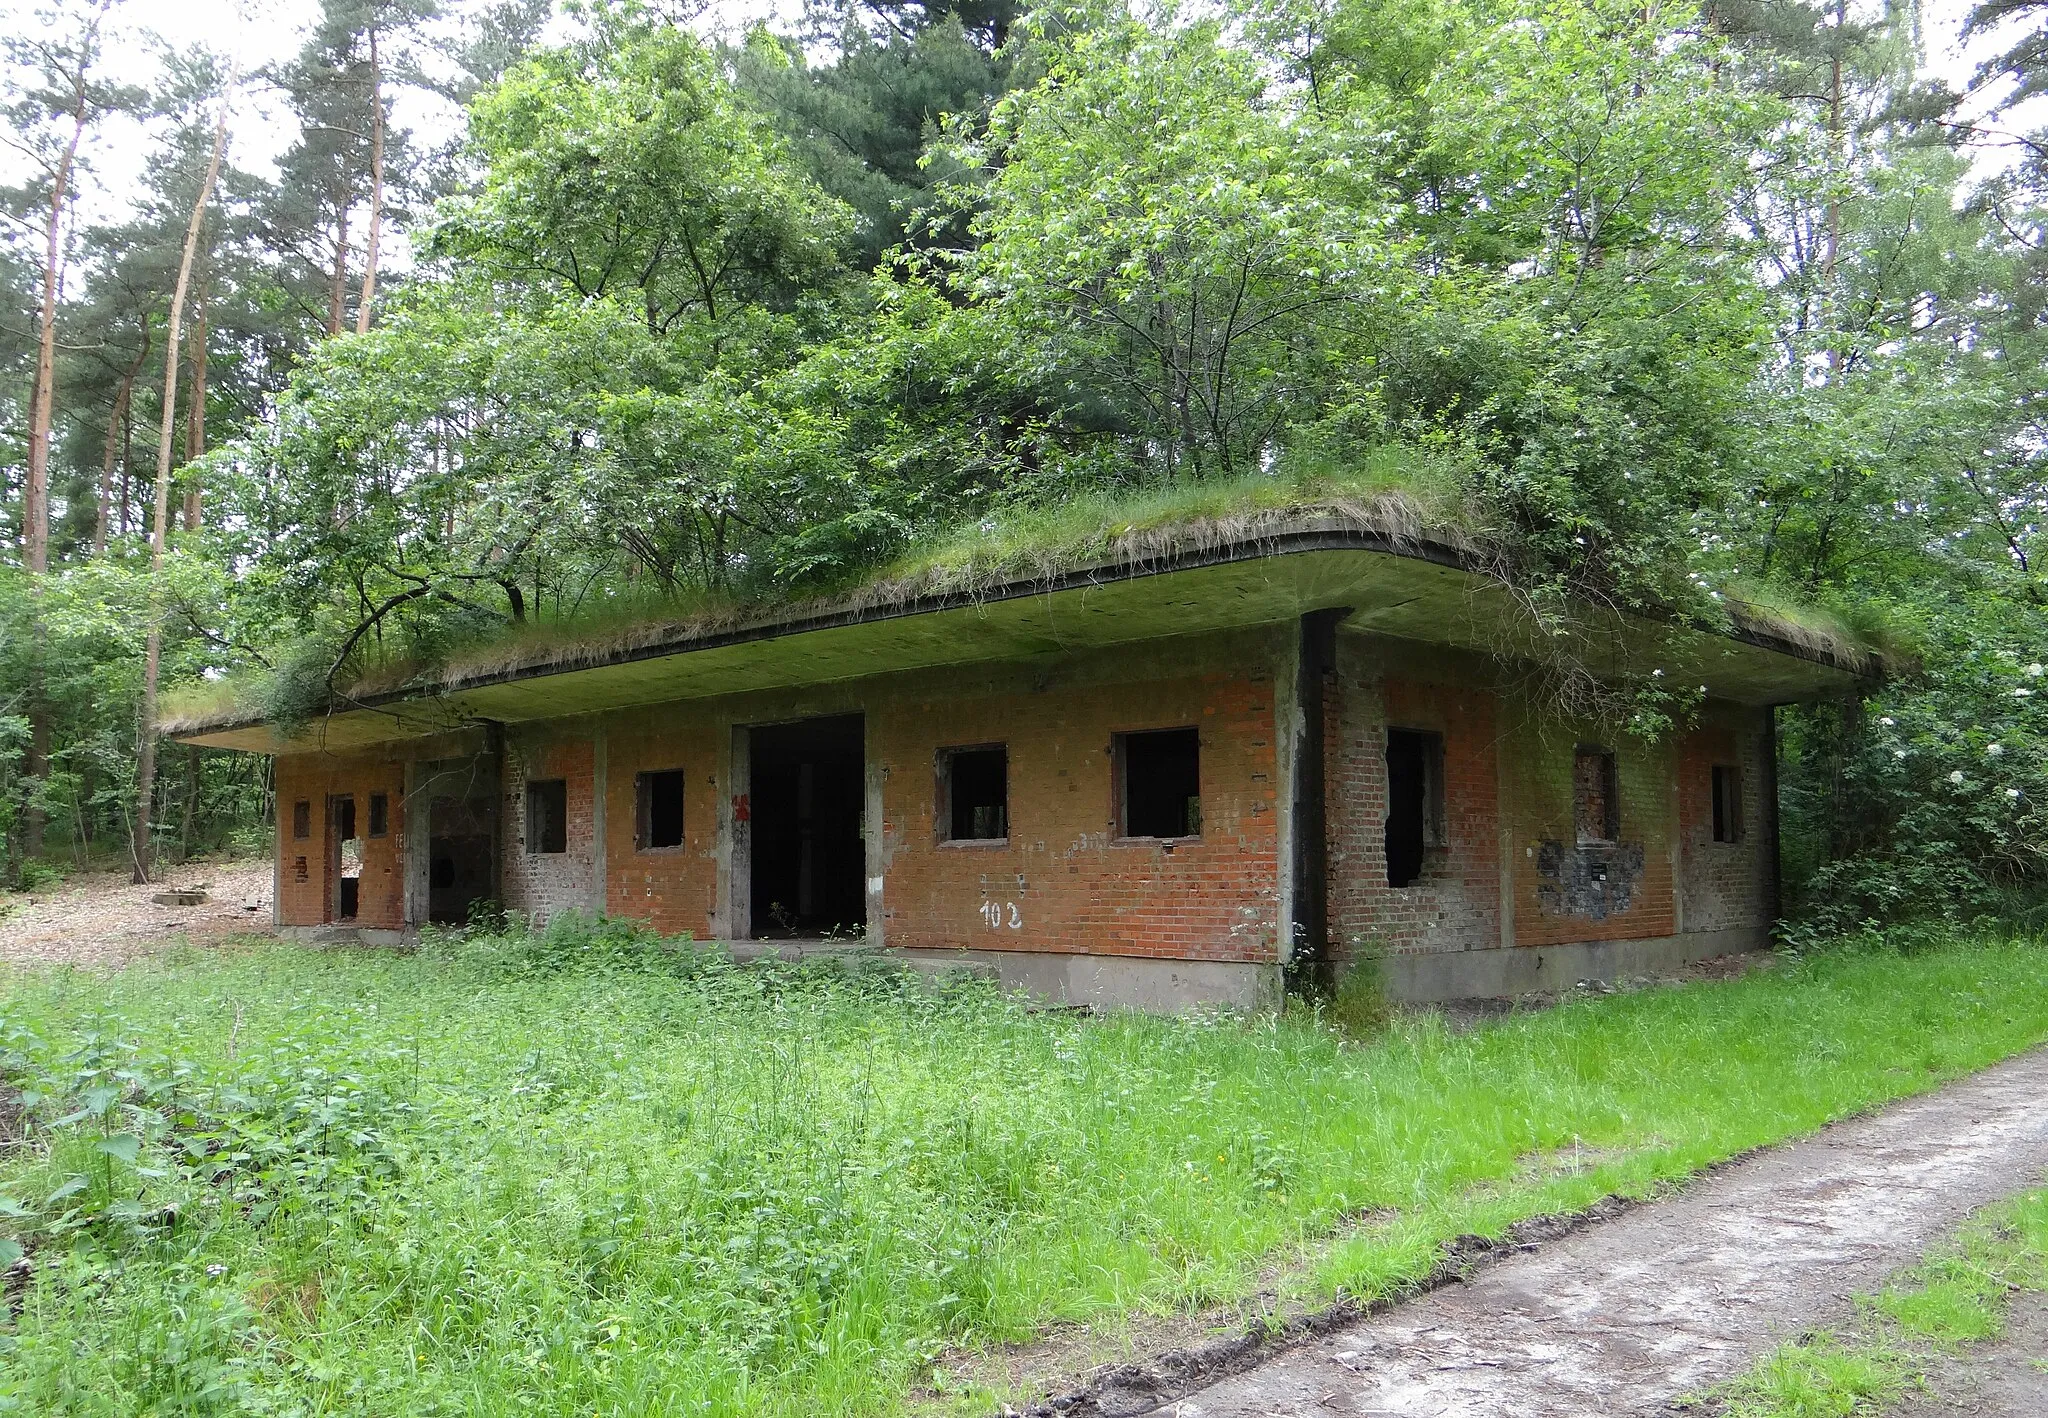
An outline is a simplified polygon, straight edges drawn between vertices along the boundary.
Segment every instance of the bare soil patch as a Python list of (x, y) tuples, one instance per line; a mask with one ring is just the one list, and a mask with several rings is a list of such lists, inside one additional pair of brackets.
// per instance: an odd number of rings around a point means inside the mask
[[(117, 968), (139, 955), (180, 942), (212, 943), (231, 935), (268, 931), (271, 922), (272, 866), (267, 860), (195, 861), (162, 872), (158, 883), (133, 885), (126, 870), (77, 872), (58, 885), (27, 893), (0, 892), (0, 963), (65, 964), (93, 968)], [(150, 898), (171, 890), (203, 890), (206, 900), (197, 905), (161, 905)]]
[(1886, 1418), (2038, 1418), (2048, 1411), (2048, 1294), (2028, 1292), (2013, 1296), (2006, 1314), (2007, 1331), (1995, 1341), (1970, 1346), (1954, 1354), (1940, 1357), (1929, 1365), (1925, 1390), (1886, 1412)]

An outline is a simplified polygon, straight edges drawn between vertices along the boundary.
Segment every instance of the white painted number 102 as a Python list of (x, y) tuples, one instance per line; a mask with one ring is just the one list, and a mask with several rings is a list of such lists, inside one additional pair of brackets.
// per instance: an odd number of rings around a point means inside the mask
[(1020, 929), (1022, 924), (1021, 911), (1015, 902), (986, 901), (980, 908), (980, 913), (988, 927), (992, 929), (1004, 927), (1014, 930)]

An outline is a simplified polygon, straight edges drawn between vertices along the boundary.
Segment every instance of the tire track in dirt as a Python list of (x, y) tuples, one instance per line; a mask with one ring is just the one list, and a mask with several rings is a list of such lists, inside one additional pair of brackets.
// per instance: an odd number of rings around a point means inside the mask
[(1448, 1285), (1383, 1313), (1333, 1329), (1242, 1373), (1163, 1403), (1160, 1395), (1091, 1393), (1086, 1406), (1099, 1413), (1153, 1413), (1180, 1418), (1338, 1418), (1342, 1415), (1399, 1415), (1403, 1418), (1578, 1418), (1670, 1412), (1679, 1401), (1739, 1374), (1756, 1356), (1806, 1330), (1847, 1323), (1854, 1292), (1872, 1290), (1978, 1208), (2022, 1189), (2048, 1170), (2048, 1050), (2042, 1048), (1954, 1083), (1722, 1168), (1677, 1194), (1485, 1267), (1465, 1283)]

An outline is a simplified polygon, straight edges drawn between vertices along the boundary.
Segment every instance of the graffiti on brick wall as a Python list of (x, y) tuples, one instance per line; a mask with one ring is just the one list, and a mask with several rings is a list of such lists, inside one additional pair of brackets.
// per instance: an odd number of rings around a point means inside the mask
[(1540, 844), (1537, 859), (1539, 905), (1549, 915), (1585, 917), (1599, 922), (1627, 912), (1643, 877), (1645, 857), (1642, 843), (1593, 842), (1572, 844), (1547, 839)]
[(983, 903), (980, 909), (980, 914), (986, 925), (992, 929), (1007, 927), (1012, 930), (1022, 929), (1023, 919), (1019, 906), (1013, 902), (999, 902), (991, 900)]

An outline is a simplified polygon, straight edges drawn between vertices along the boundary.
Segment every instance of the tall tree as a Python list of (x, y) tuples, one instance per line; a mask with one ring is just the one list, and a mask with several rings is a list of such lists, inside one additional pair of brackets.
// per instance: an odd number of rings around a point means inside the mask
[(166, 359), (156, 471), (151, 546), (152, 605), (147, 637), (140, 718), (140, 742), (133, 841), (133, 879), (137, 884), (149, 882), (153, 864), (150, 828), (156, 773), (157, 705), (162, 648), (160, 589), (169, 529), (169, 507), (182, 315), (197, 249), (227, 144), (230, 113), (238, 76), (231, 71), (221, 91), (208, 163), (192, 207), (166, 323)]
[[(97, 75), (106, 21), (117, 0), (90, 0), (84, 4), (48, 12), (34, 32), (9, 37), (5, 45), (14, 93), (7, 107), (15, 148), (33, 164), (43, 212), (43, 258), (37, 353), (28, 432), (26, 482), (22, 502), (23, 557), (34, 597), (49, 565), (51, 435), (56, 397), (57, 316), (65, 263), (64, 232), (82, 141), (94, 123), (130, 97), (125, 90), (107, 84)], [(40, 787), (47, 777), (51, 744), (49, 715), (39, 669), (30, 690), (30, 731), (23, 776), (28, 799), (24, 816), (23, 856), (41, 852), (45, 815)], [(33, 630), (40, 646), (43, 632), (39, 614)]]

